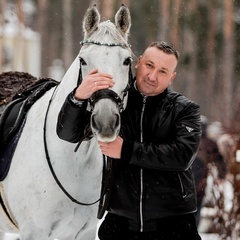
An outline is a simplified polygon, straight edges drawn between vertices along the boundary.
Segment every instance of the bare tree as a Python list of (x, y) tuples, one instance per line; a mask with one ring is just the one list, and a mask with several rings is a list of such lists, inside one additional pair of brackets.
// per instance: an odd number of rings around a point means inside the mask
[(168, 27), (171, 27), (170, 37), (170, 41), (173, 43), (174, 47), (178, 49), (180, 46), (181, 40), (180, 42), (179, 36), (180, 34), (179, 21), (181, 10), (181, 0), (175, 0), (172, 4), (172, 12), (171, 16), (172, 16), (171, 26)]
[(167, 40), (169, 35), (168, 32), (169, 27), (170, 23), (170, 10), (169, 12), (170, 6), (170, 1), (168, 0), (162, 0), (160, 4), (159, 5), (159, 13), (160, 11), (158, 22), (160, 29), (159, 27), (158, 35), (158, 39), (160, 39)]
[(223, 68), (222, 77), (223, 84), (222, 89), (224, 90), (222, 93), (223, 97), (223, 101), (221, 105), (219, 106), (224, 106), (222, 110), (226, 113), (222, 116), (221, 120), (227, 125), (229, 125), (229, 122), (232, 117), (232, 113), (233, 114), (231, 110), (232, 102), (233, 85), (234, 69), (233, 62), (234, 64), (234, 50), (235, 46), (234, 41), (234, 21), (233, 23), (234, 10), (233, 1), (225, 0), (224, 1), (224, 15), (225, 13), (224, 22), (224, 27), (223, 31), (224, 35), (223, 52), (223, 61), (222, 70)]
[(19, 22), (19, 24), (25, 25), (25, 19), (22, 7), (23, 5), (23, 0), (17, 0), (17, 14)]
[(101, 10), (101, 16), (106, 19), (111, 19), (113, 15), (114, 5), (114, 1), (110, 0), (102, 0), (102, 4), (100, 5), (102, 5)]
[(208, 2), (208, 8), (211, 13), (210, 15), (209, 13), (208, 28), (207, 34), (206, 49), (207, 49), (206, 53), (207, 65), (208, 69), (207, 74), (207, 80), (205, 80), (206, 92), (206, 96), (208, 108), (205, 109), (209, 110), (205, 113), (209, 116), (212, 117), (214, 109), (214, 107), (216, 103), (215, 98), (213, 98), (214, 94), (215, 83), (216, 77), (216, 42), (217, 24), (217, 20), (216, 16), (217, 12), (217, 4), (216, 0), (213, 0)]
[(123, 5), (124, 4), (129, 7), (127, 8), (130, 8), (131, 1), (129, 0), (123, 0), (121, 1)]
[[(2, 0), (1, 2), (0, 0), (0, 27), (2, 28), (4, 25), (4, 12), (6, 5), (6, 0)], [(5, 59), (3, 48), (3, 36), (0, 36), (0, 72), (2, 72), (2, 69), (5, 61), (4, 57)]]
[(73, 40), (72, 35), (72, 0), (64, 0), (63, 3), (63, 16), (64, 14), (63, 23), (63, 48), (64, 64), (66, 70), (70, 65), (73, 60), (72, 47)]
[(41, 70), (43, 76), (47, 76), (47, 68), (49, 63), (50, 62), (46, 61), (45, 56), (47, 56), (48, 48), (47, 48), (49, 40), (48, 37), (48, 31), (46, 31), (47, 21), (48, 21), (47, 16), (47, 9), (48, 5), (47, 4), (47, 0), (38, 0), (37, 3), (37, 7), (36, 26), (36, 31), (40, 33), (41, 35), (41, 49), (42, 53)]

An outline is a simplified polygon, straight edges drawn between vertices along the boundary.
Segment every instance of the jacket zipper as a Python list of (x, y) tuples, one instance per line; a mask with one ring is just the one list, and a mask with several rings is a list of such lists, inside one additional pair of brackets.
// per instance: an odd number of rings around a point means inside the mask
[[(140, 172), (140, 232), (143, 232), (143, 170), (141, 167)], [(140, 124), (140, 141), (142, 144), (143, 140), (143, 116), (145, 108), (146, 102), (146, 98), (148, 97), (144, 96), (143, 99), (143, 104), (141, 113)]]
[(181, 177), (179, 173), (177, 173), (179, 179), (181, 190), (183, 200), (186, 196), (186, 191), (185, 191)]

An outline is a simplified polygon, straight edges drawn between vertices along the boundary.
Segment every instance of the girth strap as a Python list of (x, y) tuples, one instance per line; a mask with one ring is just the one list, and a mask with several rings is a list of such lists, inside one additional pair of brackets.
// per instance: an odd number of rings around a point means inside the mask
[(0, 183), (0, 209), (2, 210), (2, 214), (7, 218), (9, 226), (11, 226), (11, 228), (15, 231), (19, 231), (19, 228), (17, 223), (13, 216), (7, 203), (7, 200), (6, 200), (4, 192), (2, 183)]

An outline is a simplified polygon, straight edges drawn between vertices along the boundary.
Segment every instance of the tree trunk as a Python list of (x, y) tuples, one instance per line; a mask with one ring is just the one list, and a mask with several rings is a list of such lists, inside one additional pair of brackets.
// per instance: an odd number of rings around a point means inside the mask
[(47, 20), (47, 0), (38, 0), (37, 5), (37, 14), (36, 27), (36, 31), (40, 33), (41, 35), (41, 50), (42, 54), (41, 63), (41, 75), (43, 76), (47, 76), (47, 67), (49, 62), (45, 59), (49, 50), (47, 46), (49, 45), (49, 32), (46, 30), (48, 18)]
[(206, 50), (207, 66), (208, 69), (207, 74), (207, 79), (204, 81), (206, 92), (205, 91), (206, 96), (206, 100), (204, 108), (206, 109), (206, 113), (208, 117), (212, 118), (214, 115), (214, 110), (217, 103), (215, 98), (216, 92), (216, 88), (215, 90), (216, 84), (215, 82), (216, 78), (216, 44), (217, 20), (216, 16), (217, 12), (216, 0), (213, 0), (208, 2), (209, 16), (208, 26), (207, 37), (206, 46), (207, 52)]
[(170, 34), (170, 40), (176, 49), (179, 49), (180, 47), (180, 41), (179, 37), (180, 33), (179, 24), (180, 11), (181, 7), (181, 0), (176, 0), (171, 4), (173, 4), (172, 9), (173, 14), (172, 15), (171, 31)]
[[(125, 5), (129, 8), (130, 8), (131, 1), (129, 0), (122, 0), (121, 3)], [(119, 5), (119, 7), (120, 7), (120, 6)]]
[[(0, 35), (0, 72), (2, 72), (5, 64), (5, 56), (3, 46), (4, 48), (3, 43), (3, 37), (4, 36)], [(5, 10), (6, 4), (6, 0), (2, 0), (1, 2), (0, 0), (0, 17), (1, 15), (2, 17)], [(3, 18), (0, 18), (0, 25), (1, 29), (3, 27), (5, 23)]]
[(170, 1), (168, 0), (162, 0), (160, 4), (159, 2), (159, 13), (160, 11), (158, 23), (159, 27), (158, 34), (158, 38), (159, 40), (163, 40), (168, 41), (169, 36), (168, 32), (169, 27), (170, 11), (169, 5), (170, 7)]
[(230, 123), (230, 118), (231, 120), (233, 114), (232, 109), (232, 96), (233, 90), (234, 56), (234, 48), (235, 50), (234, 42), (234, 24), (233, 20), (234, 12), (233, 1), (225, 0), (224, 1), (224, 10), (225, 14), (224, 29), (224, 34), (223, 55), (223, 67), (222, 65), (223, 73), (222, 75), (223, 79), (223, 87), (222, 85), (223, 93), (223, 101), (221, 101), (222, 110), (224, 113), (224, 115), (222, 115), (222, 122), (226, 124), (228, 126)]
[(23, 1), (24, 0), (17, 0), (17, 14), (19, 21), (20, 24), (25, 25), (25, 19), (24, 14), (22, 9)]
[(72, 35), (72, 0), (64, 0), (63, 3), (63, 17), (64, 15), (63, 22), (63, 35), (64, 33), (63, 39), (63, 49), (64, 63), (65, 69), (68, 69), (71, 64), (73, 60), (72, 47), (73, 40)]
[(23, 34), (24, 27), (25, 23), (24, 16), (22, 8), (23, 0), (17, 0), (17, 16), (19, 21), (18, 22), (18, 33), (16, 37), (15, 39), (14, 37), (14, 46), (13, 69), (15, 70), (22, 71), (27, 68), (25, 68), (25, 53), (26, 55), (25, 48), (25, 40)]
[(112, 20), (113, 13), (114, 7), (114, 1), (110, 0), (102, 0), (101, 15), (101, 17), (107, 20)]

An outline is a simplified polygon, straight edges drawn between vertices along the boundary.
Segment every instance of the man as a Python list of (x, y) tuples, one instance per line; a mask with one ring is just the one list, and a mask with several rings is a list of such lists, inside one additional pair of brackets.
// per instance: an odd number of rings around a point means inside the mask
[[(127, 106), (122, 115), (122, 124), (120, 134), (115, 141), (107, 143), (98, 142), (103, 154), (113, 159), (113, 172), (114, 178), (110, 200), (107, 208), (108, 212), (99, 230), (99, 240), (130, 240), (134, 239), (151, 240), (201, 239), (197, 231), (194, 215), (196, 208), (196, 193), (191, 166), (197, 153), (201, 136), (200, 115), (199, 106), (180, 94), (168, 89), (176, 76), (175, 70), (178, 62), (179, 54), (172, 46), (164, 41), (151, 43), (138, 60), (135, 67), (136, 71), (136, 79), (129, 93)], [(114, 83), (111, 77), (107, 74), (98, 73), (96, 69), (88, 74), (83, 82), (74, 93), (74, 101), (84, 102), (96, 90), (112, 87)], [(69, 139), (72, 133), (69, 128), (66, 137), (66, 131), (62, 131), (68, 119), (67, 112), (64, 106), (59, 115), (58, 134), (62, 139)], [(95, 80), (99, 89), (93, 88)], [(68, 97), (67, 101), (72, 101)]]

